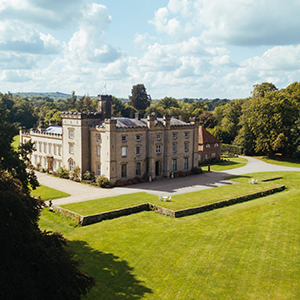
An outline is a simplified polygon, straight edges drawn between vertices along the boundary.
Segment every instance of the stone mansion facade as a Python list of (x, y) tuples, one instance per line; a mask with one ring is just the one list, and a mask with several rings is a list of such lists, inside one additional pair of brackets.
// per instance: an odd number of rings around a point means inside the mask
[(111, 95), (98, 95), (98, 112), (93, 113), (85, 112), (62, 112), (62, 126), (57, 126), (52, 123), (46, 129), (42, 119), (38, 129), (32, 129), (28, 132), (24, 129), (20, 128), (20, 144), (30, 140), (35, 143), (35, 150), (30, 160), (34, 166), (39, 165), (50, 172), (64, 166), (70, 171), (76, 166), (80, 166), (81, 176), (87, 171), (94, 172), (95, 176), (104, 175), (113, 183), (119, 180), (130, 179), (148, 174), (152, 179), (171, 176), (172, 172), (183, 171), (189, 171), (199, 163), (212, 158), (220, 159), (220, 142), (201, 126), (197, 118), (193, 118), (187, 123), (167, 115), (158, 119), (154, 113), (144, 118), (140, 118), (138, 112), (134, 118), (111, 117)]

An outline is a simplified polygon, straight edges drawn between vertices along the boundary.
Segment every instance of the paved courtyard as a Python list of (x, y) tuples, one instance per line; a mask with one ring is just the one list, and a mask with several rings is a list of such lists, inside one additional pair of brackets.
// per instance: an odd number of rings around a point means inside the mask
[(234, 182), (224, 179), (230, 176), (257, 172), (278, 171), (300, 171), (300, 168), (287, 167), (269, 164), (252, 157), (245, 157), (248, 161), (247, 165), (243, 167), (235, 169), (218, 172), (208, 172), (203, 174), (171, 179), (164, 179), (156, 181), (138, 184), (125, 187), (118, 187), (110, 189), (103, 189), (51, 176), (44, 173), (37, 172), (38, 179), (41, 184), (70, 194), (72, 196), (53, 200), (54, 204), (59, 205), (76, 202), (78, 202), (124, 194), (140, 192), (145, 192), (159, 196), (181, 194), (231, 184)]

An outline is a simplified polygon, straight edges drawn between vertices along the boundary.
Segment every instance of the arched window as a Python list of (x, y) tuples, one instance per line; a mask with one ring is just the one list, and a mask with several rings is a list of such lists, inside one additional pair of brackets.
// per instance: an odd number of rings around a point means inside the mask
[(72, 171), (74, 167), (74, 163), (73, 159), (70, 159), (69, 162), (69, 171)]

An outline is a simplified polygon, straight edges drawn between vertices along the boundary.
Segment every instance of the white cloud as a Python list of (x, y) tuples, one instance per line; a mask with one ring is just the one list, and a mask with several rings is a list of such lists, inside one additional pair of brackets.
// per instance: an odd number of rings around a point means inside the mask
[(300, 37), (298, 33), (300, 22), (298, 15), (300, 8), (300, 2), (294, 1), (287, 3), (277, 0), (270, 1), (270, 0), (263, 1), (249, 0), (244, 1), (236, 0), (229, 0), (225, 1), (221, 0), (201, 0), (189, 1), (169, 0), (168, 5), (157, 10), (155, 14), (154, 18), (151, 22), (159, 33), (166, 33), (172, 36), (182, 37), (183, 35), (190, 36), (194, 34), (201, 35), (202, 39), (207, 43), (218, 44), (226, 44), (246, 46), (269, 45), (284, 45), (298, 43), (300, 42)]
[(69, 24), (76, 23), (81, 16), (86, 3), (88, 3), (91, 1), (77, 0), (63, 0), (65, 1), (57, 0), (46, 1), (34, 0), (12, 0), (8, 1), (4, 0), (0, 0), (0, 16), (1, 20), (17, 20), (22, 21), (26, 23), (32, 23), (52, 28), (60, 28)]
[(99, 4), (94, 3), (86, 7), (88, 9), (84, 12), (82, 20), (80, 20), (80, 29), (74, 33), (68, 44), (68, 47), (66, 55), (69, 59), (76, 60), (85, 61), (105, 63), (113, 62), (117, 59), (122, 55), (122, 51), (117, 50), (112, 46), (104, 42), (103, 38), (103, 34), (107, 29), (111, 22), (111, 18), (106, 7)]
[(5, 70), (1, 73), (0, 77), (0, 81), (9, 82), (17, 82), (15, 83), (22, 82), (26, 82), (30, 81), (31, 78), (23, 72), (18, 70), (17, 71), (13, 70)]

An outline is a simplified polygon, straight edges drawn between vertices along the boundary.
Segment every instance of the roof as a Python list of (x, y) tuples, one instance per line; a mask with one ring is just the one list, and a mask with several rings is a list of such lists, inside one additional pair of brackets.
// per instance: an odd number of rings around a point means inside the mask
[(62, 134), (62, 126), (50, 126), (46, 128), (44, 132), (48, 133), (61, 134)]
[(122, 117), (123, 118), (119, 117), (121, 118), (111, 118), (117, 120), (117, 122), (116, 126), (119, 128), (126, 128), (143, 127), (147, 127), (147, 120), (145, 119), (139, 119), (141, 120), (135, 119), (126, 118)]
[(220, 140), (219, 140), (205, 129), (203, 126), (199, 126), (199, 144), (209, 144), (220, 143)]
[[(119, 128), (144, 128), (148, 127), (146, 118), (139, 119), (131, 118), (117, 117), (115, 118), (111, 118), (117, 120), (117, 125), (115, 125)], [(175, 118), (171, 118), (170, 121), (170, 125), (173, 126), (185, 126), (190, 125), (190, 124)], [(163, 118), (157, 118), (155, 121), (155, 125), (159, 123), (162, 124), (163, 124)]]

